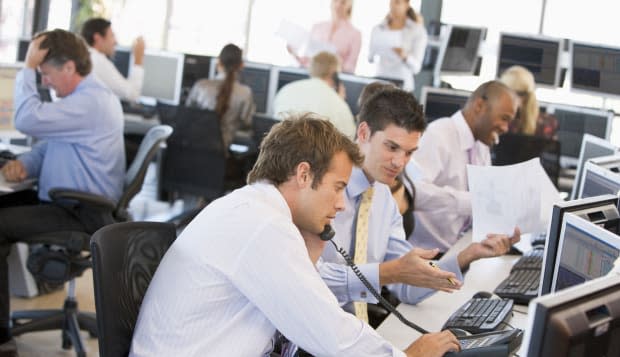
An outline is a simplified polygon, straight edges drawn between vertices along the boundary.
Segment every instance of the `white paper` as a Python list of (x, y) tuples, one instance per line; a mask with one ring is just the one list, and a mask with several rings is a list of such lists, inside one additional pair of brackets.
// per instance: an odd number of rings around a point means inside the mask
[(9, 193), (13, 192), (27, 189), (32, 188), (36, 184), (37, 180), (33, 178), (18, 182), (7, 182), (3, 174), (0, 174), (0, 193)]
[(311, 33), (302, 27), (296, 24), (286, 20), (282, 20), (279, 25), (275, 33), (275, 35), (283, 39), (287, 44), (289, 46), (293, 48), (297, 54), (307, 57), (312, 57), (320, 52), (326, 51), (337, 55), (337, 49), (333, 44), (312, 38)]
[(518, 164), (502, 166), (476, 166), (468, 165), (468, 179), (472, 203), (473, 230), (472, 241), (483, 241), (488, 233), (506, 234), (511, 235), (515, 227), (519, 227), (522, 233), (538, 233), (546, 231), (550, 217), (553, 204), (561, 200), (559, 193), (544, 171), (538, 157)]
[(398, 31), (377, 31), (373, 40), (373, 44), (375, 44), (376, 51), (379, 55), (383, 56), (390, 55), (394, 55), (394, 48), (398, 48), (402, 47), (403, 40), (402, 39), (402, 32)]

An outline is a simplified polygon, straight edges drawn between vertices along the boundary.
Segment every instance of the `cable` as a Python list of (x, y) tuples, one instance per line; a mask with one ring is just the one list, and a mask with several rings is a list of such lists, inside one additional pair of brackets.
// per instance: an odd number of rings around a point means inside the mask
[(338, 247), (334, 241), (330, 240), (335, 249), (341, 254), (349, 266), (355, 274), (368, 290), (380, 303), (384, 307), (398, 318), (401, 322), (419, 332), (423, 334), (427, 334), (430, 332), (425, 329), (414, 323), (406, 319), (395, 307), (376, 291), (376, 290), (372, 285), (361, 272), (344, 249)]
[(513, 330), (517, 329), (516, 328), (510, 324), (504, 321), (501, 321), (500, 324), (502, 324), (512, 329)]

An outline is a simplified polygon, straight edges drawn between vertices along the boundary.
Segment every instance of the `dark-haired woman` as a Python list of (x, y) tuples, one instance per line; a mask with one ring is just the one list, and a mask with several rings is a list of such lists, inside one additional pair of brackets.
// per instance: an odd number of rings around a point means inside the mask
[(251, 129), (252, 115), (256, 111), (251, 88), (238, 82), (238, 76), (243, 66), (242, 50), (234, 44), (228, 44), (221, 50), (218, 60), (218, 74), (216, 79), (203, 79), (196, 82), (192, 88), (186, 101), (187, 106), (213, 110), (217, 113), (220, 119), (220, 125), (224, 144), (226, 148), (231, 144), (237, 132)]

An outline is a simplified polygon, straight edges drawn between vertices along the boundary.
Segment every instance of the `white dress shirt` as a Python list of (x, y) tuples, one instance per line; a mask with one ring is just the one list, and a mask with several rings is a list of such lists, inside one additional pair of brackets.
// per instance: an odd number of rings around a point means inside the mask
[(353, 115), (348, 105), (338, 94), (338, 93), (323, 80), (318, 78), (310, 78), (292, 82), (281, 88), (274, 98), (274, 112), (278, 118), (282, 118), (286, 117), (286, 112), (301, 112), (310, 111), (326, 117), (343, 133), (352, 139), (355, 135), (356, 127)]
[[(415, 86), (413, 76), (421, 70), (428, 40), (428, 35), (424, 25), (407, 19), (404, 28), (399, 30), (391, 30), (386, 20), (372, 29), (369, 50), (369, 61), (374, 62), (378, 56), (376, 71), (377, 76), (401, 79), (404, 80), (403, 89), (412, 92)], [(393, 47), (401, 47), (407, 56), (404, 60), (393, 51)], [(392, 40), (399, 43), (386, 43), (386, 40)]]
[(190, 224), (176, 240), (164, 257), (151, 282), (141, 307), (133, 338), (130, 356), (264, 356), (272, 350), (272, 339), (276, 329), (294, 343), (313, 355), (328, 356), (401, 356), (405, 355), (382, 338), (368, 325), (342, 310), (312, 264), (301, 234), (292, 221), (290, 209), (280, 192), (272, 184), (256, 183), (237, 190), (207, 206)]
[(416, 190), (415, 205), (416, 209), (415, 213), (416, 223), (415, 229), (409, 240), (416, 246), (427, 248), (438, 248), (445, 252), (456, 242), (463, 228), (467, 226), (471, 216), (471, 197), (468, 191), (467, 174), (467, 165), (471, 163), (479, 165), (491, 165), (489, 146), (474, 140), (473, 133), (459, 110), (452, 117), (439, 119), (432, 122), (422, 136), (417, 151), (413, 153), (413, 158), (420, 169), (422, 178), (415, 181)]
[[(369, 216), (368, 231), (367, 263), (358, 265), (360, 270), (378, 292), (381, 288), (379, 281), (379, 263), (399, 258), (414, 248), (405, 238), (405, 234), (400, 213), (388, 186), (375, 181)], [(320, 261), (317, 265), (321, 275), (337, 298), (347, 311), (353, 311), (351, 301), (360, 301), (372, 303), (378, 302), (347, 265), (343, 257), (334, 249), (333, 245), (328, 244), (325, 248)], [(345, 191), (345, 209), (337, 214), (333, 222), (333, 227), (336, 233), (334, 240), (339, 247), (345, 249), (351, 256), (355, 246), (356, 218), (362, 195), (371, 185), (361, 168), (354, 168)], [(410, 304), (414, 304), (431, 295), (435, 290), (404, 284), (392, 284), (387, 287), (402, 301)], [(442, 269), (454, 272), (462, 282), (462, 275), (455, 257), (440, 260), (439, 265)]]
[(116, 96), (123, 100), (132, 101), (136, 101), (140, 96), (144, 75), (144, 70), (142, 66), (134, 64), (130, 66), (128, 78), (126, 78), (119, 72), (110, 59), (96, 49), (89, 47), (89, 50), (92, 63), (92, 71)]

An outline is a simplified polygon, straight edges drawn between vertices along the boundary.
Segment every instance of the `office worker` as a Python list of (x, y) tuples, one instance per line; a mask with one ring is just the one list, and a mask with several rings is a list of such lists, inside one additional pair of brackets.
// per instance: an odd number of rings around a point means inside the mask
[(255, 112), (255, 105), (251, 88), (239, 82), (239, 74), (243, 67), (242, 49), (233, 44), (227, 44), (221, 50), (217, 61), (218, 74), (216, 79), (201, 79), (194, 84), (186, 100), (187, 106), (213, 110), (218, 114), (224, 144), (227, 148), (233, 141), (235, 135), (251, 131), (252, 117)]
[[(328, 21), (320, 22), (314, 25), (311, 30), (310, 35), (311, 40), (333, 46), (334, 54), (338, 56), (342, 64), (342, 71), (349, 73), (354, 73), (359, 55), (361, 44), (361, 32), (352, 25), (350, 20), (352, 12), (353, 0), (331, 0), (331, 19)], [(293, 47), (289, 45), (287, 49), (303, 67), (308, 67), (310, 62), (310, 58), (298, 55)]]
[(310, 69), (310, 78), (291, 82), (280, 89), (274, 99), (274, 113), (280, 118), (286, 117), (288, 112), (304, 112), (308, 111), (317, 113), (331, 121), (342, 133), (353, 139), (355, 132), (355, 121), (352, 113), (348, 105), (343, 98), (346, 94), (343, 86), (337, 79), (339, 68), (339, 62), (336, 56), (327, 52), (320, 52), (312, 58)]
[[(0, 307), (0, 356), (16, 356), (15, 346), (10, 334), (9, 323), (9, 295), (7, 258), (12, 244), (16, 242), (28, 242), (33, 235), (59, 231), (83, 231), (92, 233), (102, 225), (100, 214), (93, 209), (69, 204), (63, 205), (51, 203), (47, 192), (52, 188), (66, 188), (102, 195), (115, 202), (121, 196), (124, 176), (123, 120), (121, 106), (116, 96), (91, 73), (91, 63), (87, 47), (81, 38), (69, 32), (59, 29), (38, 34), (30, 43), (25, 61), (25, 67), (17, 76), (15, 84), (15, 126), (18, 130), (39, 140), (30, 152), (20, 155), (17, 160), (9, 161), (1, 170), (7, 181), (19, 181), (29, 178), (38, 178), (38, 193), (29, 191), (2, 196), (0, 200)], [(53, 88), (60, 100), (49, 103), (42, 102), (37, 91), (35, 71), (39, 67), (43, 84)]]
[(128, 101), (137, 101), (140, 95), (142, 87), (144, 75), (143, 61), (144, 57), (145, 45), (143, 38), (139, 37), (135, 40), (132, 46), (133, 60), (134, 62), (129, 71), (127, 79), (119, 72), (111, 60), (114, 56), (116, 43), (115, 35), (111, 27), (111, 22), (102, 18), (93, 18), (86, 21), (83, 25), (81, 34), (88, 44), (93, 68), (93, 73), (121, 99)]
[[(421, 178), (414, 182), (416, 191), (415, 204), (415, 230), (409, 239), (414, 245), (429, 249), (438, 248), (443, 253), (456, 243), (461, 234), (471, 224), (471, 199), (467, 183), (467, 165), (491, 165), (489, 147), (498, 142), (500, 135), (508, 131), (508, 126), (516, 114), (518, 101), (514, 92), (500, 81), (489, 81), (479, 86), (469, 97), (463, 109), (446, 118), (437, 119), (431, 123), (420, 141), (419, 150), (414, 153), (413, 158), (421, 171)], [(519, 231), (516, 227), (514, 234), (509, 240), (511, 244), (519, 239)], [(503, 240), (500, 245), (507, 245), (508, 241)]]
[(539, 105), (535, 93), (535, 80), (533, 74), (526, 68), (522, 66), (516, 65), (508, 68), (502, 73), (499, 80), (505, 84), (517, 94), (520, 102), (515, 119), (509, 124), (509, 132), (520, 134), (542, 136), (550, 139), (555, 138), (558, 127), (557, 117), (544, 113), (540, 113)]
[[(156, 272), (145, 296), (134, 332), (130, 356), (166, 356), (170, 355), (195, 356), (265, 356), (272, 351), (276, 329), (293, 343), (314, 355), (331, 356), (397, 356), (405, 355), (382, 338), (369, 326), (342, 310), (315, 269), (314, 262), (326, 243), (317, 237), (344, 206), (343, 194), (353, 167), (362, 161), (356, 145), (327, 121), (313, 114), (306, 113), (287, 119), (273, 127), (262, 143), (258, 159), (248, 178), (248, 185), (210, 204), (184, 230), (165, 255)], [(451, 333), (446, 331), (423, 336), (404, 351), (407, 355), (441, 356), (450, 349), (458, 350), (458, 343)]]
[(369, 62), (376, 62), (376, 76), (396, 78), (403, 80), (403, 90), (414, 91), (414, 75), (421, 70), (428, 39), (428, 35), (424, 25), (424, 20), (422, 16), (414, 11), (407, 0), (390, 0), (390, 11), (384, 20), (372, 29), (369, 50)]

